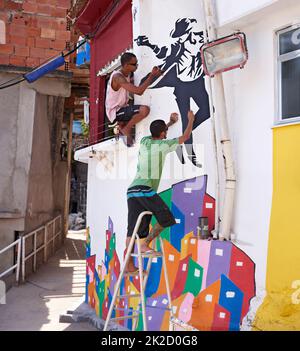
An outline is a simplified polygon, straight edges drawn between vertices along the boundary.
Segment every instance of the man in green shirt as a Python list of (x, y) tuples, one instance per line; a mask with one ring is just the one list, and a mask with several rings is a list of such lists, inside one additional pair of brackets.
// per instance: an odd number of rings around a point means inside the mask
[[(159, 253), (150, 248), (150, 244), (165, 228), (176, 224), (175, 218), (169, 208), (156, 192), (158, 188), (166, 156), (170, 152), (175, 151), (179, 144), (182, 144), (188, 140), (191, 134), (195, 117), (193, 111), (188, 111), (188, 124), (182, 136), (172, 139), (167, 139), (167, 135), (168, 127), (172, 125), (178, 121), (178, 115), (175, 113), (171, 114), (169, 123), (167, 124), (162, 120), (156, 120), (151, 123), (150, 128), (151, 136), (142, 138), (139, 152), (137, 170), (135, 178), (127, 190), (128, 212), (128, 228), (127, 232), (126, 249), (128, 246), (139, 215), (145, 211), (151, 211), (157, 220), (157, 222), (149, 234), (149, 227), (152, 215), (148, 215), (144, 216), (138, 231), (139, 238), (146, 238), (141, 244), (141, 252), (154, 256)], [(137, 269), (131, 256), (125, 271), (130, 272), (136, 272)]]

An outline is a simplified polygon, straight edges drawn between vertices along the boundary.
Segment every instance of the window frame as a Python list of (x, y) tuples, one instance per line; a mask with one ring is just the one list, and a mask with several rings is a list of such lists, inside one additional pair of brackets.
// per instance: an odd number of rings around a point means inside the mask
[(300, 123), (300, 111), (299, 116), (290, 118), (283, 119), (282, 112), (282, 63), (300, 57), (300, 49), (284, 54), (280, 55), (280, 34), (282, 34), (300, 28), (300, 23), (296, 23), (298, 24), (293, 24), (280, 28), (275, 31), (275, 38), (276, 44), (275, 46), (276, 50), (275, 54), (276, 60), (276, 83), (275, 87), (276, 91), (275, 95), (276, 99), (276, 112), (275, 125), (282, 125)]

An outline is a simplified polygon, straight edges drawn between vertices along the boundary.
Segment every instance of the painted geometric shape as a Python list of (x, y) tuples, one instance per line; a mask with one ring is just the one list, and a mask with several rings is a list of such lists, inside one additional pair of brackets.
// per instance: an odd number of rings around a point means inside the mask
[[(167, 190), (160, 193), (158, 194), (168, 207), (170, 210), (171, 208), (171, 204), (172, 204), (171, 200), (172, 194), (172, 189), (167, 189)], [(167, 227), (161, 232), (160, 237), (165, 240), (170, 241), (170, 227)], [(152, 217), (151, 224), (152, 228), (157, 222), (156, 218), (153, 215)], [(160, 242), (161, 241), (157, 240), (157, 250), (160, 250)]]
[(113, 222), (111, 218), (112, 217), (108, 217), (108, 230), (112, 233), (114, 233), (114, 227)]
[(90, 257), (91, 255), (91, 249), (90, 244), (86, 244), (86, 258)]
[[(163, 242), (165, 255), (165, 260), (167, 269), (169, 285), (171, 292), (172, 290), (174, 285), (177, 278), (176, 278), (180, 260), (180, 254), (169, 242), (164, 240)], [(153, 296), (155, 296), (162, 295), (166, 293), (166, 284), (164, 268), (162, 267), (160, 275), (160, 282), (158, 287), (157, 290)]]
[(99, 305), (99, 317), (102, 318), (103, 312), (103, 305), (105, 298), (105, 282), (104, 280), (100, 282), (98, 291)]
[(171, 208), (171, 210), (177, 222), (177, 224), (173, 225), (170, 230), (170, 242), (175, 249), (179, 251), (181, 251), (181, 240), (184, 236), (185, 230), (184, 232), (185, 223), (185, 219), (184, 215), (174, 203), (172, 203)]
[(114, 233), (111, 238), (110, 240), (109, 247), (109, 256), (111, 259), (114, 255), (114, 254), (116, 247), (116, 237), (115, 233)]
[(105, 279), (105, 275), (107, 274), (107, 269), (104, 262), (102, 260), (101, 269), (101, 281)]
[(231, 242), (225, 241), (213, 241), (211, 245), (209, 263), (208, 271), (207, 275), (206, 286), (210, 285), (221, 277), (222, 274), (227, 275), (229, 274), (230, 266), (231, 254), (231, 250), (232, 246)]
[(197, 241), (198, 241), (197, 237), (194, 236), (193, 232), (192, 232), (188, 234), (184, 236), (184, 237), (181, 241), (181, 259), (185, 258), (187, 256), (191, 256), (194, 261), (198, 260), (197, 259), (198, 250), (198, 246)]
[(208, 219), (208, 225), (210, 233), (214, 228), (215, 226), (215, 199), (206, 193), (205, 193), (204, 197), (202, 213), (202, 217), (207, 217)]
[(187, 279), (188, 275), (188, 266), (190, 258), (190, 256), (188, 256), (182, 260), (180, 260), (175, 282), (171, 291), (171, 293), (172, 301), (176, 299), (181, 295), (182, 295), (185, 289)]
[(94, 281), (95, 264), (96, 262), (96, 255), (95, 255), (88, 257), (86, 260), (86, 274), (89, 275), (89, 281), (90, 283)]
[(116, 249), (114, 252), (114, 266), (113, 266), (114, 268), (113, 269), (114, 273), (118, 279), (120, 272), (120, 261), (117, 254)]
[(168, 308), (168, 302), (167, 295), (160, 295), (159, 297), (155, 298), (151, 298), (147, 299), (146, 315), (147, 317), (147, 326), (149, 331), (154, 331), (161, 330), (161, 326), (166, 309)]
[(192, 307), (194, 299), (194, 295), (191, 293), (187, 293), (180, 307), (179, 312), (179, 319), (186, 323), (190, 320), (192, 313)]
[(110, 279), (109, 290), (112, 295), (113, 295), (115, 286), (117, 282), (117, 278), (114, 272), (112, 271), (110, 274)]
[(95, 288), (97, 295), (99, 290), (100, 284), (100, 278), (98, 274), (97, 270), (94, 271), (94, 276)]
[(230, 326), (230, 312), (218, 304), (215, 305), (213, 324), (211, 330), (214, 331), (228, 331)]
[(85, 291), (85, 303), (89, 304), (88, 303), (88, 299), (89, 301), (88, 294), (89, 278), (89, 275), (86, 275)]
[(195, 296), (197, 296), (201, 290), (203, 274), (203, 268), (198, 264), (190, 257), (188, 265), (188, 274), (186, 280), (185, 287), (183, 293), (187, 293), (189, 292), (193, 294)]
[(110, 230), (106, 230), (106, 246), (105, 248), (108, 253), (109, 251), (110, 243), (112, 235), (112, 232)]
[(95, 286), (94, 282), (93, 282), (89, 284), (88, 289), (88, 299), (89, 303), (93, 309), (94, 307), (95, 309), (95, 301), (94, 296)]
[(145, 291), (145, 297), (149, 297), (156, 293), (158, 289), (160, 281), (160, 277), (162, 272), (162, 258), (160, 257), (156, 257), (158, 258), (153, 258), (152, 261), (148, 279)]
[(221, 274), (221, 287), (220, 292), (219, 305), (229, 311), (231, 315), (230, 320), (230, 324), (229, 331), (236, 331), (240, 329), (241, 315), (244, 295), (242, 291), (229, 279), (225, 275)]
[[(249, 309), (250, 301), (255, 295), (255, 265), (253, 261), (243, 251), (239, 249), (234, 245), (232, 245), (230, 268), (228, 278), (244, 293), (244, 297), (242, 309), (242, 318), (246, 315)], [(247, 279), (244, 278), (247, 277)]]
[(218, 303), (219, 299), (221, 282), (218, 280), (204, 290), (202, 290), (198, 296), (194, 300), (192, 308), (192, 314), (190, 319), (189, 324), (201, 331), (207, 331), (211, 330), (213, 324), (214, 318), (215, 305)]
[(109, 264), (111, 257), (110, 259), (109, 253), (106, 249), (105, 251), (104, 257), (104, 261), (107, 272), (109, 271)]
[(198, 240), (198, 243), (197, 262), (203, 269), (202, 289), (202, 290), (206, 288), (207, 275), (209, 266), (209, 262), (211, 246), (212, 241), (202, 240)]
[(184, 233), (194, 232), (195, 235), (197, 233), (198, 219), (202, 214), (204, 196), (206, 192), (207, 176), (201, 176), (178, 183), (173, 186), (172, 203), (177, 206), (184, 215), (185, 219)]

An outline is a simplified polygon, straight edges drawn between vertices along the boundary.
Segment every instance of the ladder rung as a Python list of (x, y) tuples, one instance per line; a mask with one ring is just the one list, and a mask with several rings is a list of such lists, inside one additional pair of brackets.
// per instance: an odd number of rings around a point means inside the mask
[(139, 315), (129, 315), (125, 316), (112, 318), (110, 319), (114, 321), (120, 320), (131, 319), (139, 318)]
[[(162, 254), (163, 253), (159, 252), (154, 254), (152, 253), (141, 253), (141, 256), (144, 257), (162, 257)], [(137, 257), (140, 255), (136, 254), (131, 254), (132, 257)]]
[(137, 297), (141, 297), (141, 294), (126, 294), (124, 295), (117, 295), (117, 298), (121, 298), (130, 297), (128, 298), (133, 297), (131, 298)]
[[(139, 271), (135, 271), (137, 272), (130, 272), (124, 273), (123, 277), (124, 276), (134, 276), (139, 275)], [(147, 275), (148, 273), (147, 272), (143, 272), (143, 275)]]

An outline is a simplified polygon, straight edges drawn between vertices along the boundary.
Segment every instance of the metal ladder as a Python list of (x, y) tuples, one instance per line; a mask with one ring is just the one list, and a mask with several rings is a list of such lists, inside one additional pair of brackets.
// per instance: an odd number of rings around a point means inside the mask
[[(130, 319), (134, 320), (133, 326), (133, 330), (135, 329), (141, 312), (139, 311), (133, 311), (132, 315), (130, 315), (119, 317), (111, 318), (112, 312), (116, 308), (115, 304), (116, 300), (126, 297), (132, 298), (135, 297), (139, 297), (142, 308), (143, 325), (144, 331), (148, 331), (147, 330), (146, 306), (144, 292), (146, 287), (147, 281), (152, 263), (153, 255), (149, 254), (145, 254), (141, 253), (140, 244), (140, 239), (137, 233), (141, 223), (142, 219), (145, 215), (152, 215), (152, 212), (144, 211), (139, 216), (136, 223), (132, 237), (130, 241), (124, 261), (123, 266), (114, 289), (114, 292), (110, 306), (103, 330), (106, 331), (108, 327), (110, 321), (114, 321)], [(132, 276), (137, 274), (131, 273), (125, 273), (125, 268), (130, 257), (130, 256), (138, 258), (138, 273), (140, 280), (140, 294), (130, 295), (131, 294), (120, 295), (119, 292), (121, 282), (124, 276)], [(168, 300), (168, 307), (170, 308), (165, 309), (170, 311), (170, 317), (173, 318), (173, 312), (171, 300), (171, 294), (169, 284), (167, 269), (164, 252), (163, 240), (159, 237), (161, 249), (161, 255), (159, 256), (155, 255), (155, 257), (162, 257)], [(149, 258), (147, 265), (146, 273), (143, 273), (143, 265), (142, 258)], [(134, 245), (135, 241), (137, 241), (137, 247), (138, 253), (136, 254), (131, 253)]]

